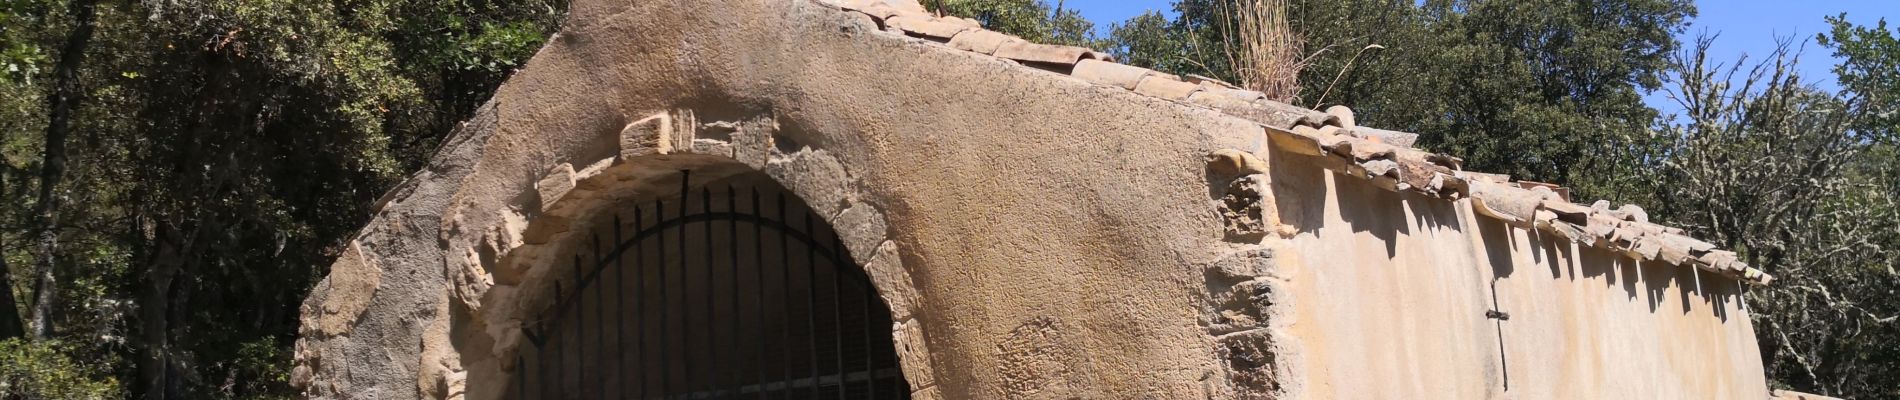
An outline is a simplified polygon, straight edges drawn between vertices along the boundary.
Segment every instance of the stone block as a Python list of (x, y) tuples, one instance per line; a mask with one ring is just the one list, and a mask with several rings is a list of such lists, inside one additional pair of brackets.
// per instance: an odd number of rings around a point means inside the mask
[(563, 163), (556, 166), (535, 185), (539, 197), (542, 212), (550, 211), (559, 201), (576, 187), (575, 172), (570, 164)]
[(1269, 330), (1263, 328), (1221, 336), (1217, 340), (1217, 356), (1226, 364), (1229, 380), (1235, 390), (1235, 397), (1241, 399), (1273, 399), (1281, 385), (1275, 372), (1276, 356), (1272, 349), (1272, 337)]
[(895, 243), (886, 240), (875, 249), (867, 262), (863, 263), (864, 271), (878, 291), (880, 298), (886, 303), (893, 321), (903, 321), (911, 319), (918, 303), (918, 295), (907, 271), (903, 265)]
[(935, 386), (913, 391), (912, 396), (912, 400), (942, 400), (943, 396), (939, 388)]
[(624, 127), (619, 136), (619, 159), (624, 160), (644, 156), (669, 154), (673, 152), (673, 141), (670, 137), (672, 129), (672, 120), (668, 114), (663, 113), (655, 115), (630, 123)]
[(893, 324), (893, 341), (895, 345), (903, 374), (913, 391), (924, 390), (935, 386), (935, 375), (930, 362), (930, 354), (920, 321), (914, 319)]
[(823, 150), (809, 150), (792, 154), (786, 157), (776, 157), (767, 163), (763, 172), (777, 180), (791, 192), (804, 200), (811, 210), (822, 217), (829, 218), (838, 214), (854, 197), (854, 184), (841, 163), (831, 154)]
[(882, 213), (872, 206), (858, 201), (847, 208), (830, 221), (853, 258), (860, 264), (867, 263), (881, 244), (886, 243), (887, 227)]
[(552, 241), (556, 235), (567, 232), (570, 228), (572, 221), (560, 216), (544, 214), (535, 218), (522, 235), (522, 243), (534, 245), (546, 244)]

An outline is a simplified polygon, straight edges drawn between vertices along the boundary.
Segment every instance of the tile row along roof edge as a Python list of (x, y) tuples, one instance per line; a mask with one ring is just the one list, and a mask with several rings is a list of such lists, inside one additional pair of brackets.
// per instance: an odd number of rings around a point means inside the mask
[(1205, 77), (1183, 77), (1115, 62), (1110, 55), (1082, 47), (1033, 43), (1007, 34), (983, 29), (977, 21), (966, 18), (934, 15), (912, 1), (844, 0), (841, 9), (866, 15), (883, 30), (962, 51), (979, 53), (1156, 98), (1208, 108), (1265, 126), (1272, 145), (1291, 153), (1314, 156), (1319, 166), (1366, 181), (1389, 191), (1407, 191), (1447, 200), (1470, 198), (1476, 213), (1522, 228), (1533, 229), (1586, 245), (1619, 252), (1635, 259), (1690, 266), (1757, 285), (1768, 285), (1774, 278), (1740, 260), (1737, 254), (1685, 235), (1681, 229), (1650, 223), (1643, 209), (1632, 204), (1612, 209), (1606, 200), (1586, 206), (1569, 202), (1567, 189), (1537, 182), (1511, 182), (1508, 176), (1464, 171), (1458, 158), (1411, 148), (1416, 134), (1356, 126), (1352, 110), (1338, 105), (1323, 112), (1270, 100), (1264, 94)]

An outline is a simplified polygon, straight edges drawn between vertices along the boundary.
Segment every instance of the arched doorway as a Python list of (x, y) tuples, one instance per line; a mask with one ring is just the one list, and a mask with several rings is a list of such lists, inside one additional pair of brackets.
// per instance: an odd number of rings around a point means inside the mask
[(794, 399), (908, 399), (910, 390), (900, 371), (891, 333), (891, 315), (834, 231), (797, 198), (759, 172), (702, 183), (693, 182), (692, 171), (681, 171), (679, 192), (649, 197), (620, 205), (594, 226), (606, 226), (589, 236), (565, 268), (575, 284), (554, 287), (554, 308), (523, 329), (528, 342), (518, 352), (510, 396), (519, 399), (700, 399), (723, 398)]

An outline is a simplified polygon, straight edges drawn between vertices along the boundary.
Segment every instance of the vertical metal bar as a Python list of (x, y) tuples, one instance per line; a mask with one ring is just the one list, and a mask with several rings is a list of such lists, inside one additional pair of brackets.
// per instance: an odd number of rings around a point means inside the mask
[[(810, 360), (812, 383), (810, 392), (811, 398), (816, 399), (819, 395), (821, 371), (820, 366), (819, 340), (816, 329), (817, 279), (817, 266), (814, 261), (815, 247), (806, 245), (806, 262), (808, 279), (807, 306), (808, 304), (807, 323), (810, 345)], [(812, 213), (807, 209), (804, 213), (804, 227), (803, 234), (809, 236), (812, 231)]]
[[(877, 396), (876, 390), (878, 378), (877, 374), (878, 370), (874, 360), (875, 346), (873, 342), (875, 322), (876, 308), (875, 302), (879, 301), (877, 289), (866, 273), (862, 275), (854, 273), (854, 277), (862, 277), (866, 279), (855, 279), (864, 290), (864, 294), (861, 298), (862, 347), (864, 352), (864, 369), (867, 374), (867, 380), (866, 399), (874, 400)], [(853, 260), (847, 250), (844, 254), (847, 260)], [(858, 267), (854, 262), (851, 267)]]
[[(553, 358), (547, 354), (553, 339), (553, 332), (549, 331), (545, 331), (545, 328), (552, 325), (544, 325), (543, 341), (542, 346), (537, 346), (536, 352), (539, 368), (538, 390), (543, 396), (552, 397), (550, 392), (551, 388), (548, 383), (551, 377), (553, 368), (549, 368), (549, 363)], [(557, 284), (557, 299), (558, 297), (558, 281)]]
[(575, 314), (574, 345), (576, 352), (575, 356), (576, 366), (576, 395), (583, 391), (587, 373), (583, 360), (587, 353), (585, 347), (586, 318), (584, 301), (586, 284), (583, 277), (581, 257), (577, 253), (573, 257), (573, 272), (576, 283), (573, 300)]
[[(720, 366), (719, 331), (716, 327), (718, 322), (718, 308), (716, 302), (716, 296), (714, 272), (715, 258), (713, 224), (709, 219), (702, 227), (705, 235), (705, 240), (702, 244), (706, 250), (706, 256), (704, 267), (706, 277), (704, 289), (705, 303), (707, 310), (705, 329), (708, 333), (706, 343), (707, 347), (708, 367), (712, 373), (708, 378), (708, 391), (716, 390), (720, 386), (719, 377)], [(712, 214), (709, 188), (702, 187), (701, 215), (708, 215)]]
[[(615, 292), (615, 308), (617, 316), (615, 324), (615, 372), (623, 376), (628, 370), (626, 366), (625, 326), (628, 321), (625, 317), (625, 296), (626, 286), (624, 264), (625, 252), (615, 255), (614, 263), (615, 281), (617, 288)], [(616, 210), (612, 220), (613, 226), (613, 233), (612, 242), (615, 248), (622, 246), (621, 220)], [(628, 398), (627, 379), (623, 378), (616, 380), (617, 392), (621, 398)], [(631, 320), (637, 321), (637, 316)]]
[[(845, 398), (847, 391), (846, 370), (844, 366), (844, 322), (842, 318), (843, 287), (844, 277), (842, 266), (835, 262), (826, 262), (832, 272), (833, 282), (833, 296), (834, 336), (836, 368), (839, 378), (838, 396), (841, 400)], [(834, 254), (844, 254), (840, 240), (834, 231), (832, 235), (834, 242)]]
[[(635, 369), (639, 371), (639, 399), (648, 399), (650, 378), (647, 367), (648, 352), (646, 347), (647, 341), (647, 330), (651, 321), (646, 318), (647, 301), (645, 287), (645, 258), (642, 252), (644, 244), (643, 240), (630, 244), (636, 252), (634, 260), (636, 265), (635, 294), (637, 311), (636, 344), (638, 359), (638, 364)], [(643, 211), (636, 204), (634, 219), (635, 232), (641, 231), (643, 224)]]
[[(780, 319), (785, 326), (781, 329), (780, 353), (784, 376), (782, 380), (785, 384), (781, 397), (790, 398), (792, 389), (791, 383), (794, 375), (791, 358), (791, 315), (790, 310), (793, 303), (789, 241), (788, 232), (782, 232), (779, 236), (781, 253), (780, 257), (782, 280), (781, 285), (783, 289), (783, 304), (786, 311)], [(785, 203), (785, 193), (781, 191), (777, 194), (776, 205), (780, 221), (788, 227), (790, 223)]]
[(526, 375), (526, 368), (523, 357), (517, 352), (516, 358), (514, 378), (515, 382), (514, 392), (515, 394), (514, 398), (518, 400), (522, 400), (527, 398), (525, 393)]
[[(764, 230), (763, 225), (753, 224), (755, 232), (754, 262), (753, 266), (758, 286), (758, 296), (759, 306), (756, 310), (756, 319), (761, 329), (755, 333), (755, 340), (757, 347), (755, 354), (761, 362), (759, 362), (756, 380), (759, 386), (758, 395), (760, 399), (766, 399), (766, 365), (763, 361), (767, 346), (766, 332), (770, 328), (766, 326), (767, 321), (766, 284), (763, 258)], [(755, 186), (750, 191), (751, 199), (752, 215), (762, 216), (758, 192)]]
[[(667, 270), (670, 266), (666, 261), (666, 232), (662, 231), (657, 234), (658, 240), (657, 250), (658, 290), (657, 310), (660, 315), (659, 342), (660, 369), (662, 373), (661, 386), (659, 396), (665, 399), (671, 392), (671, 383), (672, 369), (669, 357), (670, 352), (669, 330), (671, 323), (667, 313), (669, 307)], [(656, 224), (664, 223), (664, 206), (661, 200), (655, 199)]]
[[(739, 275), (739, 257), (738, 218), (731, 218), (728, 225), (728, 251), (730, 258), (729, 268), (732, 315), (729, 319), (731, 323), (731, 336), (727, 347), (731, 352), (730, 361), (735, 364), (740, 364), (742, 359), (740, 334), (741, 294), (741, 285)], [(732, 389), (735, 396), (745, 384), (741, 368), (730, 367), (726, 368), (732, 379), (733, 384)], [(728, 184), (728, 191), (727, 212), (733, 214), (737, 212), (736, 204), (737, 190)]]
[[(602, 284), (596, 286), (595, 295), (595, 332), (593, 346), (597, 355), (603, 349), (605, 326), (608, 321), (605, 316), (605, 291), (615, 288)], [(593, 356), (597, 361), (594, 385), (596, 398), (605, 398), (605, 382), (606, 369), (605, 361)], [(601, 269), (607, 264), (599, 258), (602, 257), (599, 234), (596, 230), (593, 235), (593, 241), (595, 252), (593, 273), (596, 279), (600, 279), (605, 276)]]
[(877, 366), (874, 360), (875, 346), (873, 339), (875, 333), (874, 328), (877, 321), (873, 319), (875, 312), (874, 302), (879, 301), (878, 293), (870, 281), (867, 279), (863, 281), (867, 292), (862, 306), (863, 314), (863, 335), (862, 339), (865, 356), (864, 363), (868, 378), (867, 383), (867, 399), (875, 400), (877, 396)]
[[(683, 357), (685, 378), (683, 393), (692, 393), (696, 387), (694, 363), (695, 358), (691, 351), (692, 323), (690, 312), (691, 307), (690, 303), (682, 303), (682, 334), (681, 349), (686, 352)], [(680, 291), (683, 301), (688, 301), (690, 293), (689, 283), (690, 279), (688, 262), (686, 227), (683, 223), (679, 228), (679, 242)], [(689, 185), (690, 171), (682, 170), (681, 190), (677, 216), (682, 219), (686, 216), (688, 206), (690, 202), (690, 192)]]
[(558, 324), (562, 311), (558, 306), (559, 299), (564, 298), (561, 284), (557, 280), (554, 284), (557, 308), (554, 310), (556, 323), (550, 325), (550, 336), (549, 341), (554, 343), (554, 389), (556, 398), (564, 397), (565, 367), (564, 359), (565, 341)]

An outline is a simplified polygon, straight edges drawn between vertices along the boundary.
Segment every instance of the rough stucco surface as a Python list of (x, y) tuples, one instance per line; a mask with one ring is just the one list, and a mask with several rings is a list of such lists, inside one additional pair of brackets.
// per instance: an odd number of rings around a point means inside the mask
[[(603, 204), (658, 195), (663, 173), (695, 167), (717, 176), (759, 169), (796, 194), (837, 229), (893, 309), (904, 373), (919, 398), (1265, 398), (1676, 397), (1766, 397), (1758, 355), (1733, 280), (1700, 279), (1691, 267), (1658, 266), (1638, 280), (1613, 270), (1633, 260), (1597, 250), (1543, 259), (1549, 239), (1473, 217), (1470, 205), (1343, 181), (1299, 155), (1268, 150), (1268, 127), (1199, 106), (1174, 102), (884, 31), (870, 18), (815, 1), (632, 2), (575, 1), (565, 28), (444, 145), (428, 167), (398, 188), (353, 244), (362, 256), (341, 261), (307, 299), (293, 380), (310, 398), (500, 398), (521, 327), (533, 324), (558, 278), (543, 265), (572, 251), (563, 239), (587, 229)], [(1225, 150), (1226, 157), (1267, 158), (1270, 172), (1249, 161), (1215, 169), (1207, 157)], [(1493, 279), (1511, 321), (1491, 321)], [(1247, 215), (1248, 224), (1231, 224), (1222, 215)]]

